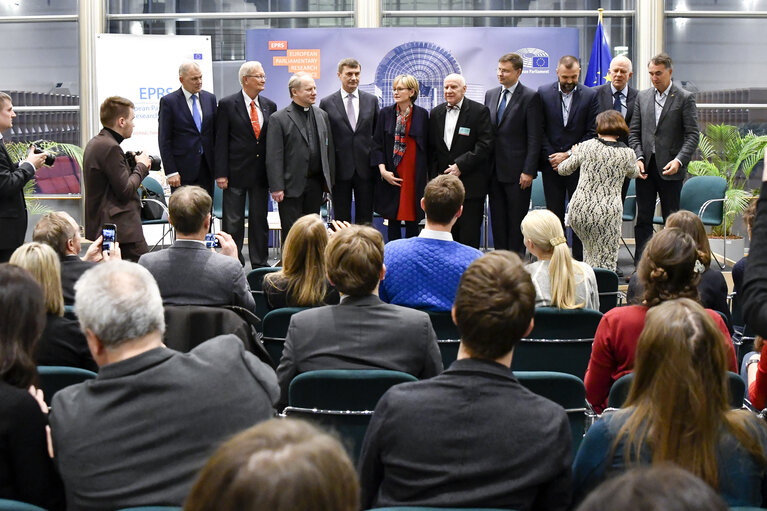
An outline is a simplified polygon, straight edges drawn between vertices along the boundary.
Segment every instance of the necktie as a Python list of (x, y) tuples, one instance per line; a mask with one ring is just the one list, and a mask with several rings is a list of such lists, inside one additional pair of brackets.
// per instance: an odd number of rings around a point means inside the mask
[(201, 114), (197, 104), (197, 98), (196, 94), (192, 96), (192, 112), (194, 121), (197, 128), (201, 133)]
[(258, 113), (257, 113), (254, 100), (252, 100), (250, 104), (250, 118), (253, 130), (255, 135), (257, 139), (259, 138), (261, 129), (259, 121)]
[(356, 128), (356, 118), (353, 103), (353, 94), (349, 93), (347, 96), (346, 111), (347, 116), (350, 124), (353, 130)]
[(623, 113), (621, 99), (622, 92), (620, 91), (616, 91), (613, 96), (614, 96), (614, 100), (613, 109), (617, 111), (623, 115)]
[(500, 125), (501, 121), (503, 117), (503, 114), (507, 105), (507, 102), (509, 90), (505, 88), (502, 94), (502, 99), (497, 111), (497, 125)]

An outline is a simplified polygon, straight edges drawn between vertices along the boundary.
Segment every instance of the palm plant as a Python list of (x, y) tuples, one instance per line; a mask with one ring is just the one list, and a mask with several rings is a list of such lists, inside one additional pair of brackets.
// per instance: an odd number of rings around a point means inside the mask
[(750, 130), (743, 136), (735, 125), (717, 124), (708, 126), (700, 135), (698, 148), (703, 160), (690, 161), (688, 168), (689, 174), (717, 176), (724, 178), (727, 184), (724, 206), (724, 214), (726, 218), (727, 231), (725, 233), (722, 225), (712, 228), (712, 235), (726, 236), (731, 234), (731, 227), (736, 216), (742, 214), (747, 207), (750, 200), (759, 191), (745, 189), (751, 172), (755, 166), (764, 156), (764, 151), (767, 144), (767, 136), (757, 136)]

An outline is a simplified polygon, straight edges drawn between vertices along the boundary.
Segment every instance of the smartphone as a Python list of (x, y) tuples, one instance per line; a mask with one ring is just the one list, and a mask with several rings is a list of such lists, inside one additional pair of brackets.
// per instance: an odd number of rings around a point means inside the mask
[(102, 251), (106, 251), (110, 254), (113, 249), (116, 239), (116, 228), (115, 224), (107, 223), (102, 225)]
[(220, 248), (220, 244), (218, 240), (213, 233), (208, 233), (205, 235), (205, 239), (206, 247), (209, 248)]

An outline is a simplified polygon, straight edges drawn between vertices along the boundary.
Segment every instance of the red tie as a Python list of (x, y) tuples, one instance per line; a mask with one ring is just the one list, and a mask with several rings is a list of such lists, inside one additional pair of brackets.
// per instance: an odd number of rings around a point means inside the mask
[(251, 101), (250, 106), (250, 114), (251, 122), (253, 129), (255, 135), (257, 139), (259, 138), (261, 129), (259, 121), (258, 114), (255, 107), (255, 101)]

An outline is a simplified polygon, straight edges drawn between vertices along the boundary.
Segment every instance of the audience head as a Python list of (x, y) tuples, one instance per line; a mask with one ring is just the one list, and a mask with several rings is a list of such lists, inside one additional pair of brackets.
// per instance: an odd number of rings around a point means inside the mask
[(212, 200), (208, 192), (198, 186), (182, 186), (173, 193), (168, 201), (169, 221), (179, 233), (186, 236), (195, 235), (203, 235), (209, 228), (209, 217), (212, 204)]
[(596, 130), (599, 135), (614, 136), (619, 138), (627, 136), (629, 131), (628, 127), (621, 113), (615, 110), (607, 110), (597, 115), (596, 120)]
[(465, 196), (465, 189), (463, 184), (458, 177), (448, 174), (442, 174), (428, 182), (425, 188), (422, 200), (422, 206), (426, 215), (427, 221), (442, 225), (449, 225), (456, 217), (461, 210)]
[(98, 338), (107, 350), (117, 348), (124, 344), (151, 334), (164, 334), (165, 326), (163, 305), (158, 286), (149, 271), (138, 264), (125, 261), (111, 261), (96, 266), (85, 272), (75, 285), (75, 311), (79, 319), (81, 328), (88, 338), (91, 334)]
[(45, 307), (47, 313), (59, 316), (64, 316), (64, 302), (61, 282), (60, 265), (60, 260), (53, 248), (46, 244), (35, 242), (30, 242), (21, 246), (14, 251), (9, 262), (25, 269), (32, 275), (41, 287), (44, 293)]
[(360, 297), (374, 292), (383, 276), (384, 245), (382, 236), (378, 230), (368, 226), (352, 225), (335, 233), (331, 238), (325, 252), (328, 278), (340, 293), (351, 296)]
[(700, 279), (700, 274), (695, 271), (696, 262), (702, 256), (695, 241), (690, 235), (675, 227), (670, 227), (657, 232), (650, 240), (645, 247), (637, 271), (638, 277), (644, 288), (644, 303), (650, 307), (654, 306), (666, 300), (683, 297), (698, 300), (698, 295), (697, 285)]
[(666, 221), (665, 228), (673, 227), (677, 228), (691, 236), (697, 245), (698, 254), (698, 258), (705, 268), (708, 268), (711, 262), (711, 252), (709, 243), (705, 228), (700, 218), (696, 214), (686, 210), (679, 210), (668, 217)]
[(45, 243), (54, 249), (60, 258), (70, 255), (78, 255), (81, 249), (81, 241), (79, 225), (74, 220), (68, 213), (62, 211), (48, 212), (40, 218), (34, 229), (32, 237), (34, 242)]
[(463, 274), (460, 280), (453, 308), (453, 318), (460, 332), (462, 346), (472, 357), (491, 360), (495, 360), (506, 355), (513, 349), (517, 342), (531, 330), (535, 306), (535, 290), (530, 276), (518, 255), (508, 251), (496, 250), (473, 261)]
[(675, 511), (728, 511), (728, 506), (720, 496), (705, 482), (689, 472), (669, 463), (663, 463), (656, 466), (634, 468), (621, 475), (607, 480), (597, 487), (581, 504), (576, 511), (654, 511), (658, 510)]
[(574, 268), (562, 225), (558, 217), (551, 210), (531, 210), (522, 221), (521, 228), (524, 238), (524, 242), (530, 252), (540, 258), (550, 259), (549, 268), (551, 286), (551, 306), (564, 309), (582, 308), (585, 304), (576, 304), (576, 286)]
[(33, 277), (23, 268), (8, 263), (0, 265), (0, 380), (10, 385), (25, 389), (29, 386), (36, 383), (37, 373), (34, 353), (37, 342), (45, 327), (45, 307), (43, 291)]
[[(419, 94), (419, 82), (413, 75), (403, 74), (395, 77), (392, 83), (392, 87), (394, 88), (395, 96), (395, 101), (399, 102), (397, 99), (398, 94), (403, 94), (408, 98), (413, 105), (415, 103)], [(397, 91), (398, 88), (404, 88), (404, 91)]]
[(327, 290), (325, 252), (328, 241), (328, 236), (326, 227), (320, 216), (316, 214), (300, 217), (292, 226), (285, 240), (282, 256), (282, 270), (265, 276), (265, 280), (278, 287), (283, 286), (277, 282), (284, 282), (289, 299), (294, 306), (315, 306), (323, 302)]
[(233, 437), (216, 451), (203, 468), (185, 503), (184, 511), (356, 511), (359, 507), (359, 486), (353, 465), (342, 446), (335, 438), (304, 421), (289, 419), (273, 419), (261, 423)]

